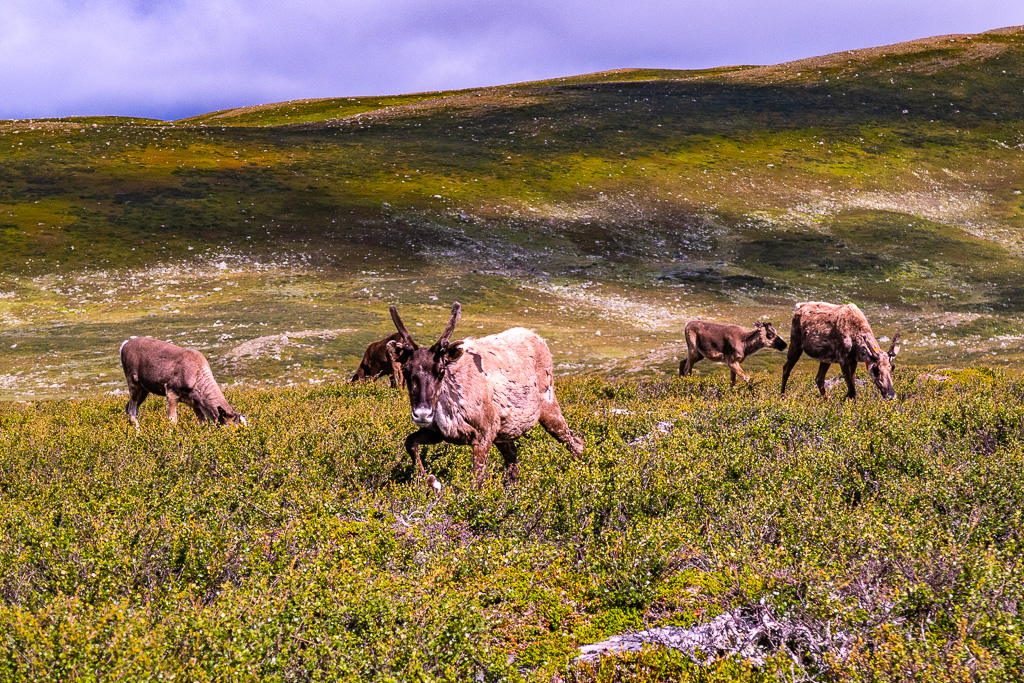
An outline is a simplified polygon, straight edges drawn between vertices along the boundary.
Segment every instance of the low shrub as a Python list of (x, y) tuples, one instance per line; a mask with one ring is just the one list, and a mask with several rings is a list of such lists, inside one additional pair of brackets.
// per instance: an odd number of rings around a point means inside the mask
[[(569, 424), (587, 440), (587, 452), (577, 459), (537, 428), (522, 440), (520, 483), (504, 488), (496, 452), (484, 488), (472, 489), (468, 448), (430, 447), (425, 464), (446, 483), (439, 497), (415, 480), (401, 443), (410, 430), (404, 396), (396, 391), (339, 385), (306, 390), (238, 391), (228, 398), (249, 416), (249, 429), (202, 427), (186, 416), (176, 429), (147, 403), (139, 434), (129, 427), (115, 398), (0, 406), (0, 680), (427, 680), (751, 680), (810, 677), (820, 680), (1009, 680), (1021, 677), (1024, 582), (1021, 511), (1024, 507), (1024, 384), (1018, 376), (979, 370), (938, 386), (898, 381), (899, 401), (885, 402), (869, 391), (851, 403), (833, 395), (822, 402), (809, 382), (783, 398), (765, 376), (752, 389), (730, 390), (724, 379), (562, 380), (558, 387)], [(852, 634), (852, 652), (814, 667), (779, 656), (758, 667), (728, 657), (700, 666), (682, 654), (658, 650), (591, 665), (573, 663), (579, 646), (625, 631), (664, 625), (688, 626), (743, 606), (767, 608), (790, 620)]]

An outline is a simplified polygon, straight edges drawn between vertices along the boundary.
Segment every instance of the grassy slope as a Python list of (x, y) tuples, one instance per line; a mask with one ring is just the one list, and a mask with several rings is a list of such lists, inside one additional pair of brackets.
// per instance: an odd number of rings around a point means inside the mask
[[(387, 332), (386, 304), (395, 301), (430, 334), (454, 297), (466, 304), (466, 334), (528, 322), (552, 340), (560, 370), (671, 371), (679, 354), (681, 323), (691, 315), (747, 322), (766, 315), (785, 330), (793, 300), (855, 300), (868, 310), (881, 336), (901, 328), (909, 340), (906, 355), (920, 363), (1021, 362), (1024, 294), (1020, 280), (1023, 218), (1024, 35), (1004, 32), (934, 39), (769, 67), (738, 67), (697, 72), (631, 70), (460, 92), (286, 103), (217, 113), (175, 124), (123, 118), (0, 122), (0, 315), (4, 325), (0, 397), (58, 396), (120, 385), (114, 350), (127, 334), (154, 334), (201, 347), (217, 358), (256, 338), (264, 352), (214, 364), (227, 381), (320, 381), (351, 370), (366, 342)], [(273, 337), (291, 330), (321, 333), (291, 341)]]
[[(120, 397), (0, 405), (0, 679), (144, 679), (172, 673), (190, 680), (379, 679), (554, 679), (580, 644), (643, 625), (689, 624), (740, 605), (857, 635), (853, 655), (819, 680), (1020, 679), (1023, 388), (1017, 375), (970, 370), (939, 386), (899, 373), (899, 403), (819, 401), (804, 367), (787, 398), (777, 398), (777, 356), (753, 358), (754, 390), (728, 391), (721, 374), (680, 381), (567, 378), (558, 385), (568, 420), (588, 440), (588, 457), (576, 462), (542, 433), (524, 440), (520, 486), (469, 491), (468, 453), (457, 447), (434, 448), (427, 463), (449, 486), (436, 503), (415, 483), (400, 444), (409, 429), (404, 398), (382, 386), (337, 385), (367, 341), (388, 331), (386, 304), (396, 300), (425, 336), (438, 333), (452, 297), (466, 304), (463, 333), (481, 333), (528, 321), (550, 338), (560, 371), (671, 371), (682, 319), (690, 315), (743, 320), (770, 314), (783, 329), (794, 298), (855, 299), (869, 310), (880, 334), (903, 328), (910, 362), (1019, 363), (1021, 357), (1022, 101), (1024, 58), (1018, 33), (940, 39), (772, 67), (741, 67), (697, 73), (627, 71), (441, 95), (273, 105), (186, 122), (92, 119), (0, 123), (0, 397), (61, 396), (119, 388), (116, 345), (127, 334), (153, 333), (207, 349), (223, 380), (322, 385), (270, 390), (233, 388), (228, 395), (252, 420), (245, 431), (166, 426), (159, 399), (144, 405), (142, 435), (126, 428)], [(581, 680), (728, 680), (796, 675), (790, 661), (771, 662), (761, 673), (727, 661), (701, 671), (683, 658), (654, 654)]]
[[(808, 382), (781, 399), (760, 374), (755, 391), (729, 392), (718, 378), (629, 381), (569, 378), (558, 385), (568, 422), (587, 440), (587, 457), (576, 460), (539, 429), (523, 440), (520, 484), (503, 489), (497, 452), (485, 488), (473, 492), (467, 447), (432, 447), (426, 465), (448, 485), (439, 500), (410, 479), (412, 467), (400, 444), (410, 430), (403, 396), (382, 386), (331, 385), (308, 389), (229, 392), (232, 403), (249, 414), (246, 430), (199, 428), (189, 413), (176, 430), (166, 424), (159, 401), (143, 405), (141, 435), (128, 427), (116, 398), (0, 405), (0, 678), (7, 681), (106, 680), (440, 680), (778, 680), (806, 674), (817, 680), (1019, 680), (1024, 653), (1019, 633), (1024, 626), (1020, 512), (1024, 503), (1024, 386), (1018, 378), (969, 369), (947, 384), (899, 381), (900, 402), (883, 402), (872, 392), (855, 402), (820, 401)], [(570, 671), (577, 646), (641, 626), (689, 625), (738, 606), (801, 622), (816, 633), (843, 632), (857, 637), (850, 658), (830, 664), (774, 660), (759, 672), (726, 660), (702, 670), (684, 657), (656, 653), (602, 674)]]

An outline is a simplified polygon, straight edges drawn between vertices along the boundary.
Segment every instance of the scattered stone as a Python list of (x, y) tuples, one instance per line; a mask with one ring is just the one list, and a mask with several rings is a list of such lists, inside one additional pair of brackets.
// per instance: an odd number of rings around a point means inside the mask
[(638, 437), (629, 442), (629, 446), (639, 447), (663, 435), (670, 435), (674, 430), (674, 424), (670, 421), (659, 421), (656, 425), (654, 430), (644, 435)]
[(846, 657), (850, 650), (852, 635), (842, 632), (833, 633), (828, 626), (812, 628), (808, 625), (783, 618), (774, 618), (767, 609), (754, 610), (739, 608), (704, 623), (688, 628), (669, 626), (618, 635), (603, 641), (581, 647), (576, 662), (597, 662), (601, 657), (627, 653), (636, 653), (652, 647), (665, 647), (685, 653), (696, 663), (706, 666), (722, 656), (735, 656), (745, 659), (755, 666), (763, 665), (768, 656), (782, 651), (800, 665), (810, 662), (822, 663), (827, 653), (841, 659)]
[(956, 372), (960, 369), (952, 368), (941, 368), (932, 372), (928, 372), (919, 374), (916, 379), (922, 381), (933, 381), (939, 383), (951, 381), (955, 378), (942, 373), (949, 372)]
[[(835, 377), (826, 380), (824, 384), (826, 391), (830, 391), (833, 387), (841, 385), (844, 389), (846, 386), (845, 379), (842, 377)], [(860, 387), (867, 386), (867, 381), (855, 377), (855, 386)]]

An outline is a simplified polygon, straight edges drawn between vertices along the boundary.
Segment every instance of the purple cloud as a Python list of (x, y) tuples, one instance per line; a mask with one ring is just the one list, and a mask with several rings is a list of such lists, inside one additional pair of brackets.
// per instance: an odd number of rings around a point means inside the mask
[(948, 33), (972, 33), (1024, 22), (1024, 6), (1004, 0), (843, 0), (827, 3), (811, 0), (722, 0), (712, 3), (695, 0), (434, 0), (289, 0), (6, 0), (0, 8), (0, 118), (109, 114), (174, 118), (223, 108), (298, 98), (385, 94), (491, 85), (625, 67), (699, 68), (729, 64), (770, 63)]

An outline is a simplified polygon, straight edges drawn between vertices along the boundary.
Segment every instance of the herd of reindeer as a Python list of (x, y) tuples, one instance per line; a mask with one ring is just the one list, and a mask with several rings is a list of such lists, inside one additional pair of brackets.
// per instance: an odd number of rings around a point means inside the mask
[[(423, 469), (421, 447), (442, 442), (472, 446), (475, 485), (483, 483), (490, 446), (495, 445), (503, 458), (506, 482), (514, 482), (518, 475), (517, 439), (538, 423), (576, 456), (582, 455), (585, 443), (568, 428), (554, 392), (552, 355), (542, 337), (520, 326), (489, 336), (450, 341), (461, 314), (461, 305), (455, 301), (450, 318), (439, 339), (429, 347), (418, 346), (393, 305), (389, 308), (397, 332), (368, 346), (352, 382), (390, 376), (393, 386), (404, 386), (409, 394), (412, 421), (418, 429), (404, 440), (419, 476), (438, 492), (441, 484)], [(891, 374), (899, 348), (899, 334), (894, 335), (888, 351), (882, 351), (863, 312), (856, 306), (804, 301), (795, 307), (781, 389), (784, 394), (791, 371), (803, 352), (820, 363), (815, 383), (824, 398), (826, 373), (833, 362), (840, 365), (851, 399), (855, 397), (855, 373), (859, 363), (865, 363), (868, 375), (884, 398), (895, 398)], [(246, 425), (246, 417), (229, 406), (203, 354), (150, 337), (133, 337), (121, 344), (120, 359), (130, 391), (125, 413), (138, 430), (138, 408), (150, 393), (166, 397), (169, 420), (176, 423), (178, 402), (192, 407), (200, 422)], [(740, 365), (745, 358), (765, 348), (787, 350), (787, 345), (769, 322), (755, 322), (753, 331), (729, 324), (692, 320), (685, 325), (687, 356), (680, 364), (680, 375), (689, 375), (695, 363), (705, 358), (729, 366), (733, 386), (737, 377), (750, 382)]]

